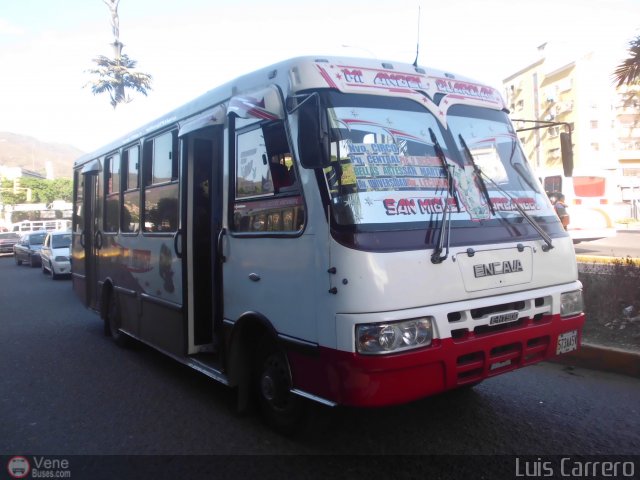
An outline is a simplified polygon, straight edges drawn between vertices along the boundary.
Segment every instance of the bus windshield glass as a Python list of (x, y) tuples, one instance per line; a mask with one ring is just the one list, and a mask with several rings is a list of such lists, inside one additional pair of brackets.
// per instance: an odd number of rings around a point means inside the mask
[[(352, 225), (364, 230), (384, 230), (414, 228), (424, 228), (424, 222), (439, 219), (448, 203), (453, 226), (497, 218), (520, 217), (514, 202), (530, 213), (551, 215), (548, 202), (538, 186), (523, 156), (515, 133), (504, 112), (462, 105), (454, 105), (446, 112), (445, 125), (429, 111), (416, 102), (406, 99), (331, 94), (327, 97), (331, 145), (331, 166), (324, 170), (327, 187), (330, 193), (333, 217), (337, 225)], [(445, 168), (449, 169), (453, 186), (448, 195), (448, 180)], [(479, 176), (476, 166), (482, 170), (488, 195)], [(445, 156), (438, 156), (438, 145)], [(433, 131), (436, 142), (430, 137)], [(464, 139), (466, 150), (460, 137)]]

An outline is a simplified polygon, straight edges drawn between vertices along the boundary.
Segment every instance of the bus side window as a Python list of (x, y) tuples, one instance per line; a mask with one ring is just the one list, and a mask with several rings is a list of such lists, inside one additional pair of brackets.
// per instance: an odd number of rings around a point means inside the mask
[(104, 232), (117, 232), (119, 225), (120, 195), (120, 154), (115, 154), (106, 159), (105, 166), (105, 207)]
[(236, 160), (235, 203), (233, 229), (239, 232), (296, 232), (302, 229), (305, 221), (304, 206), (284, 125), (282, 120), (263, 124), (255, 128), (243, 131), (236, 136)]
[(121, 231), (125, 233), (138, 233), (140, 226), (140, 183), (139, 174), (140, 150), (138, 146), (134, 146), (127, 149), (123, 152), (122, 171), (122, 180), (123, 196), (121, 216)]
[(172, 131), (145, 142), (144, 153), (144, 173), (145, 195), (144, 218), (143, 231), (148, 232), (176, 232), (178, 228), (179, 210), (178, 154), (177, 141), (177, 131)]
[[(75, 207), (73, 213), (72, 219), (74, 232), (79, 234), (83, 232), (84, 228), (84, 203), (83, 199), (84, 191), (84, 176), (77, 169), (74, 173), (74, 203)], [(16, 229), (14, 226), (14, 232)]]

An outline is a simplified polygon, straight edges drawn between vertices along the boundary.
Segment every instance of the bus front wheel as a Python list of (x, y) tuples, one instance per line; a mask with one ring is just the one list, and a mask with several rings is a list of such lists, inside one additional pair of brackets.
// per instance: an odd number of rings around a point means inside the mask
[(260, 355), (256, 387), (261, 413), (268, 424), (282, 433), (293, 434), (303, 423), (305, 411), (304, 399), (292, 393), (288, 362), (285, 353), (280, 350), (271, 349)]

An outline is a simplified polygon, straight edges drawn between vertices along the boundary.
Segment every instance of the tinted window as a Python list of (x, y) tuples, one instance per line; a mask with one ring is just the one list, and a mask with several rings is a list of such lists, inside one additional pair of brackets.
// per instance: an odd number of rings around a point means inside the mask
[(46, 232), (41, 234), (37, 234), (31, 235), (29, 237), (29, 243), (32, 245), (40, 245), (44, 243), (44, 240), (46, 236)]
[(147, 189), (145, 193), (145, 218), (144, 231), (151, 232), (175, 232), (178, 227), (178, 197), (179, 191), (177, 183), (173, 183)]
[(242, 132), (237, 137), (236, 174), (236, 197), (233, 227), (236, 232), (296, 232), (303, 228), (305, 217), (304, 204), (296, 178), (295, 169), (283, 122), (278, 121), (263, 124), (256, 128)]
[(124, 193), (123, 198), (121, 220), (121, 231), (128, 233), (138, 233), (140, 226), (140, 207), (139, 172), (140, 150), (138, 146), (134, 146), (124, 151), (122, 172)]
[(144, 154), (145, 160), (145, 185), (155, 185), (177, 180), (178, 174), (177, 150), (176, 146), (177, 142), (177, 132), (173, 131), (165, 134), (145, 142)]
[(71, 243), (71, 236), (70, 234), (67, 234), (63, 235), (54, 235), (50, 238), (52, 238), (52, 248), (60, 248), (69, 247)]
[(143, 231), (148, 232), (174, 232), (178, 230), (179, 198), (177, 140), (177, 132), (173, 131), (145, 142), (144, 155), (144, 173), (146, 187), (144, 193), (144, 220)]
[(75, 197), (74, 201), (73, 224), (73, 228), (74, 232), (81, 233), (84, 228), (83, 194), (84, 188), (84, 175), (80, 174), (77, 170), (74, 174), (74, 191)]
[(120, 206), (120, 198), (119, 194), (120, 188), (120, 155), (116, 154), (111, 157), (107, 158), (105, 169), (105, 209), (104, 230), (107, 232), (117, 232), (119, 221), (118, 217)]

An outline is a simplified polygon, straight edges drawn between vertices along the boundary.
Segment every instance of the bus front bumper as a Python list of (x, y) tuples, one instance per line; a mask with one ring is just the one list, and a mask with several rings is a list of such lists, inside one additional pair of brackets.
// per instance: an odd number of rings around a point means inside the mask
[(481, 335), (469, 335), (465, 338), (434, 339), (432, 346), (412, 351), (386, 355), (363, 355), (356, 353), (339, 351), (321, 347), (319, 355), (311, 357), (293, 351), (289, 353), (292, 375), (295, 388), (342, 405), (369, 407), (377, 407), (405, 403), (456, 388), (475, 384), (485, 379), (545, 360), (580, 347), (585, 315), (580, 315), (561, 319), (559, 315), (545, 317), (537, 321), (530, 320), (527, 324), (516, 329)]

